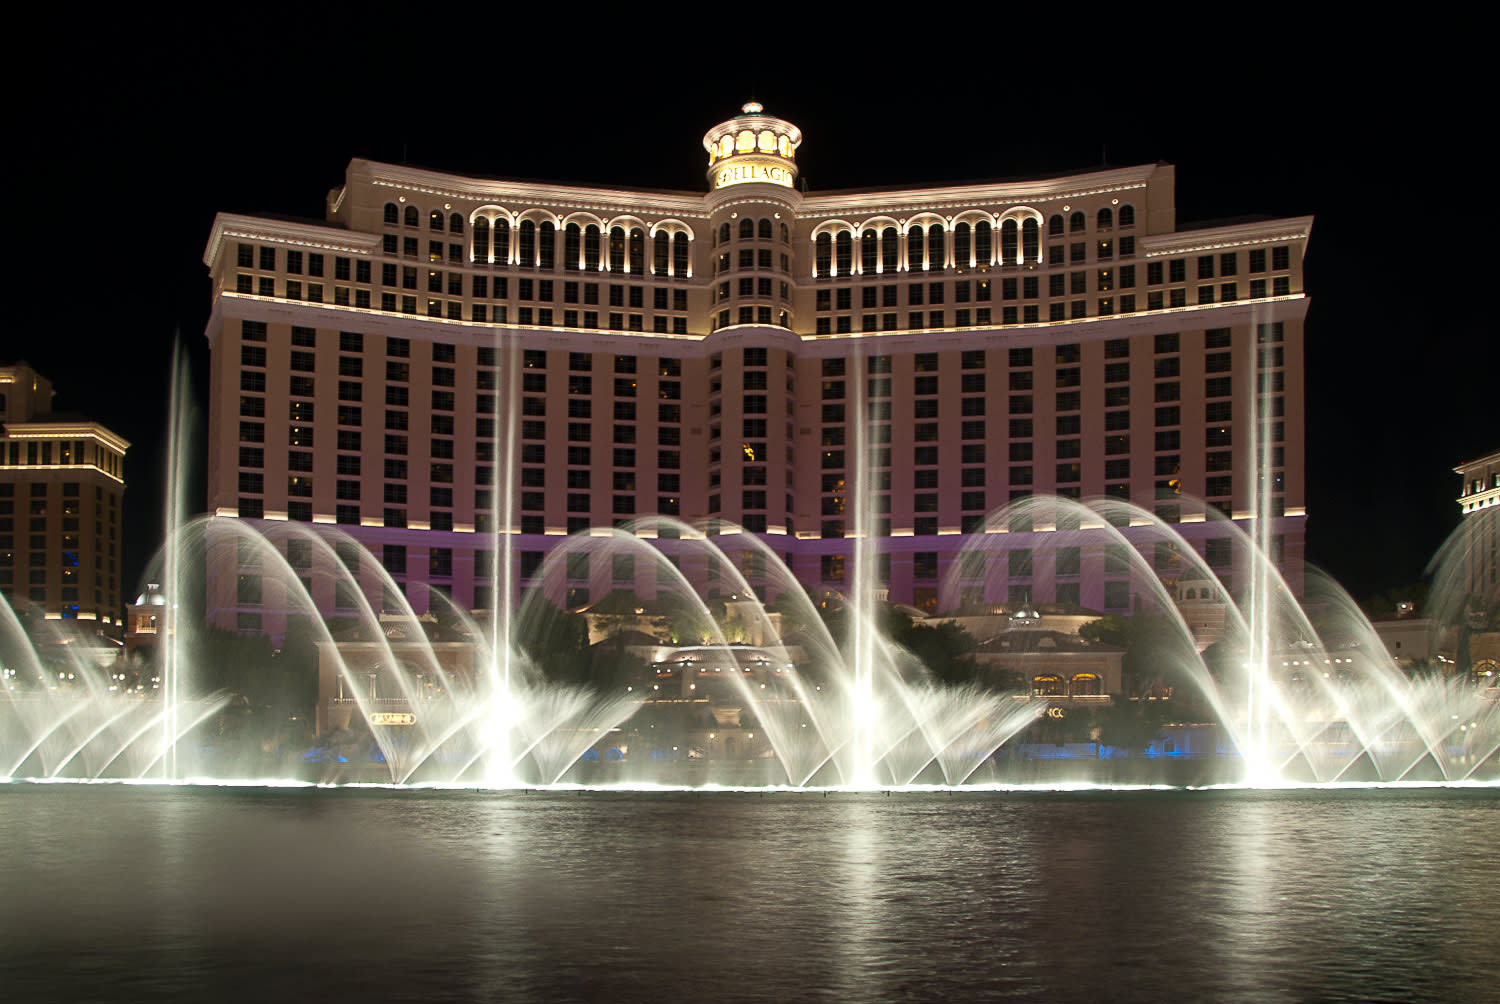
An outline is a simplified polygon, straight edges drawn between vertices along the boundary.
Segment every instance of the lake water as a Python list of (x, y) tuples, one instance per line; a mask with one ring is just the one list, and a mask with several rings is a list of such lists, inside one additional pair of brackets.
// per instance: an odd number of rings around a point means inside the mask
[(6, 1000), (457, 1001), (1396, 1001), (1489, 1002), (1497, 999), (1500, 875), (1496, 866), (1500, 789), (1420, 788), (1319, 791), (1202, 791), (875, 793), (492, 792), (366, 789), (210, 788), (16, 783), (0, 785), (0, 993)]

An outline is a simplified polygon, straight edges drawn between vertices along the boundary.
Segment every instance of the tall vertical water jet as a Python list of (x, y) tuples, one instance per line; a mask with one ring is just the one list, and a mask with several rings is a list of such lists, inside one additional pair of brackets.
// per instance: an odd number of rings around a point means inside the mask
[(490, 754), (486, 781), (492, 788), (514, 784), (510, 739), (516, 725), (513, 680), (514, 642), (512, 628), (515, 614), (513, 546), (518, 527), (514, 523), (514, 480), (519, 461), (517, 454), (521, 349), (518, 340), (497, 327), (494, 332), (497, 373), (495, 430), (496, 436), (492, 468), (490, 517), (495, 545), (490, 571), (491, 602), (489, 679), (490, 695)]
[(161, 770), (164, 780), (175, 780), (178, 772), (177, 742), (180, 736), (179, 723), (183, 681), (182, 633), (179, 623), (180, 606), (185, 596), (185, 579), (181, 551), (180, 531), (186, 519), (186, 488), (191, 440), (190, 372), (179, 340), (174, 344), (170, 377), (164, 521), (166, 546), (163, 555), (164, 581), (167, 601), (164, 610), (165, 644), (161, 646), (162, 742)]
[(874, 746), (879, 713), (874, 684), (876, 638), (874, 618), (874, 497), (870, 482), (870, 416), (863, 354), (857, 346), (850, 354), (849, 364), (853, 371), (849, 376), (854, 446), (845, 509), (852, 512), (854, 544), (846, 599), (848, 643), (851, 650), (853, 731), (847, 784), (865, 788), (876, 784)]
[(1246, 782), (1261, 785), (1279, 782), (1277, 759), (1269, 748), (1270, 657), (1273, 648), (1271, 608), (1274, 584), (1270, 560), (1260, 560), (1271, 556), (1273, 512), (1268, 415), (1261, 382), (1259, 336), (1261, 311), (1255, 311), (1246, 341), (1243, 373), (1252, 374), (1251, 413), (1245, 426), (1251, 439), (1246, 455), (1248, 470), (1240, 474), (1248, 479), (1250, 491), (1245, 495), (1249, 502), (1254, 530), (1249, 574), (1248, 659), (1246, 678), (1246, 701), (1245, 744), (1242, 750)]

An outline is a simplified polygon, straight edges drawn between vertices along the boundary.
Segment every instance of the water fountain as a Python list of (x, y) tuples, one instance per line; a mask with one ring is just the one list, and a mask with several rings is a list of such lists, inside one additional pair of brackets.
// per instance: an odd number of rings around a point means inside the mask
[[(232, 695), (203, 690), (202, 610), (189, 611), (204, 567), (254, 567), (260, 602), (305, 621), (333, 686), (319, 700), (368, 741), (311, 772), (312, 779), (517, 786), (574, 780), (703, 781), (717, 774), (643, 762), (650, 742), (636, 729), (636, 763), (613, 773), (579, 765), (606, 752), (621, 760), (630, 718), (645, 704), (660, 704), (660, 680), (675, 673), (696, 714), (714, 713), (725, 728), (753, 720), (761, 738), (744, 755), (767, 763), (735, 776), (763, 785), (862, 787), (993, 782), (995, 752), (1030, 726), (1047, 702), (975, 684), (943, 685), (881, 632), (877, 588), (878, 549), (864, 423), (854, 423), (852, 578), (842, 611), (847, 636), (836, 639), (799, 581), (763, 539), (729, 524), (706, 530), (664, 515), (574, 534), (552, 549), (521, 597), (514, 569), (516, 432), (520, 348), (513, 337), (496, 334), (496, 356), (508, 362), (498, 418), (488, 526), (499, 558), (490, 564), (489, 596), (499, 616), (462, 611), (436, 590), (427, 600), (464, 640), (439, 643), (382, 563), (336, 527), (184, 515), (191, 409), (180, 370), (172, 387), (167, 536), (152, 576), (166, 584), (158, 650), (146, 683), (84, 656), (61, 622), (44, 622), (54, 645), (29, 637), (16, 613), (0, 599), (5, 689), (0, 710), (0, 777), (180, 778), (227, 769), (199, 755), (192, 735), (222, 715)], [(1441, 676), (1410, 676), (1389, 657), (1370, 623), (1335, 584), (1312, 576), (1323, 617), (1318, 628), (1280, 577), (1271, 553), (1270, 520), (1254, 520), (1249, 531), (1203, 507), (1230, 540), (1247, 592), (1239, 603), (1176, 526), (1127, 501), (1027, 497), (993, 511), (965, 549), (983, 559), (1047, 539), (1114, 544), (1128, 557), (1132, 582), (1149, 607), (1169, 620), (1175, 642), (1160, 654), (1199, 695), (1227, 737), (1225, 751), (1246, 783), (1471, 779), (1500, 749), (1500, 707), (1494, 687)], [(652, 574), (654, 598), (671, 597), (679, 633), (697, 638), (705, 667), (691, 683), (688, 664), (606, 690), (549, 679), (549, 667), (528, 656), (527, 632), (562, 606), (569, 559), (580, 554), (629, 557)], [(1223, 603), (1231, 664), (1210, 664), (1146, 553), (1160, 545), (1174, 552)], [(661, 544), (728, 568), (730, 596), (759, 641), (752, 654), (738, 645)], [(792, 646), (726, 549), (753, 551), (769, 594), (800, 632)], [(1441, 597), (1456, 595), (1451, 569), (1463, 554), (1456, 542), (1434, 564)], [(313, 599), (314, 588), (341, 596), (338, 634)], [(962, 559), (951, 568), (943, 605), (956, 607)], [(372, 586), (385, 596), (378, 611), (369, 599)], [(351, 656), (350, 637), (365, 648), (360, 660)], [(683, 740), (649, 753), (681, 752)], [(857, 380), (854, 413), (865, 413)]]
[[(994, 690), (938, 684), (908, 655), (879, 633), (874, 603), (848, 602), (849, 639), (840, 645), (788, 567), (754, 534), (711, 535), (678, 520), (653, 515), (624, 527), (575, 535), (553, 550), (536, 574), (517, 615), (502, 626), (477, 621), (435, 593), (432, 602), (467, 640), (467, 664), (449, 665), (387, 572), (347, 535), (294, 523), (268, 524), (263, 531), (240, 519), (200, 518), (180, 526), (162, 561), (190, 569), (231, 550), (242, 565), (259, 567), (267, 604), (302, 614), (337, 675), (339, 696), (368, 731), (372, 765), (342, 768), (328, 777), (511, 786), (577, 780), (580, 758), (621, 744), (620, 731), (648, 697), (641, 681), (611, 693), (548, 680), (520, 643), (563, 585), (571, 554), (630, 555), (654, 568), (657, 596), (670, 596), (686, 620), (679, 633), (702, 640), (720, 676), (698, 675), (758, 724), (773, 764), (755, 777), (783, 786), (906, 786), (920, 781), (952, 785), (995, 776), (979, 769), (1036, 719), (1033, 702)], [(1247, 778), (1259, 783), (1469, 779), (1500, 750), (1500, 709), (1491, 682), (1408, 674), (1386, 652), (1370, 623), (1335, 584), (1313, 577), (1310, 588), (1322, 610), (1320, 631), (1286, 588), (1270, 591), (1259, 626), (1232, 602), (1215, 572), (1172, 525), (1125, 501), (1026, 498), (990, 514), (986, 531), (1047, 522), (1079, 529), (1052, 530), (1059, 542), (1073, 534), (1102, 535), (1129, 555), (1133, 582), (1173, 627), (1175, 643), (1160, 653), (1201, 695)], [(60, 645), (62, 672), (42, 662), (41, 646), (26, 643), (19, 618), (5, 605), (7, 709), (2, 767), (7, 776), (106, 778), (184, 776), (215, 766), (192, 762), (195, 745), (179, 741), (225, 709), (227, 695), (201, 694), (169, 675), (193, 672), (195, 633), (186, 623), (171, 624), (153, 685), (126, 687), (115, 666), (93, 663), (78, 646)], [(1224, 648), (1254, 656), (1211, 665), (1146, 555), (1159, 543), (1172, 545), (1192, 575), (1225, 599)], [(740, 615), (750, 618), (772, 665), (752, 666), (677, 565), (653, 542), (674, 537), (679, 547), (719, 559)], [(314, 569), (355, 601), (345, 620), (375, 652), (376, 673), (354, 663), (313, 601), (308, 569), (288, 564), (289, 540), (314, 555)], [(798, 663), (750, 583), (720, 546), (728, 539), (761, 552), (768, 586), (800, 630)], [(1251, 537), (1226, 520), (1241, 570), (1276, 580), (1273, 563)], [(1031, 542), (1025, 533), (983, 532), (968, 545), (990, 557)], [(372, 575), (400, 608), (380, 614), (358, 585)], [(662, 780), (714, 776), (664, 770)], [(175, 576), (190, 591), (191, 576)]]

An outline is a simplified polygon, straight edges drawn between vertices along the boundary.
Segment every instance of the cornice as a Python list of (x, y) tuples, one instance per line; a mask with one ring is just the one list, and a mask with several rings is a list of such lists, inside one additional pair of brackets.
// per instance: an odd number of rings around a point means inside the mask
[(976, 208), (987, 203), (1007, 208), (1013, 205), (1044, 203), (1126, 191), (1144, 190), (1152, 173), (1159, 169), (1155, 164), (1039, 180), (854, 193), (806, 194), (799, 217), (820, 217), (838, 214), (890, 214), (896, 212), (936, 211), (937, 207)]
[(222, 213), (217, 213), (203, 257), (204, 264), (212, 269), (223, 243), (231, 239), (244, 239), (355, 254), (371, 254), (380, 243), (380, 235), (347, 230), (342, 228)]
[(85, 436), (93, 438), (123, 454), (131, 445), (127, 440), (98, 423), (93, 421), (31, 421), (25, 422), (4, 423), (5, 437), (14, 440)]
[(612, 212), (659, 212), (665, 215), (705, 217), (704, 195), (693, 193), (648, 192), (547, 183), (475, 179), (438, 172), (355, 159), (350, 166), (351, 177), (361, 174), (373, 187), (415, 192), (442, 198), (466, 200), (482, 204), (521, 201), (565, 208)]
[(1147, 258), (1231, 248), (1250, 245), (1288, 241), (1308, 241), (1314, 217), (1298, 217), (1261, 221), (1196, 230), (1142, 236), (1138, 238), (1138, 251)]
[(1455, 472), (1462, 475), (1474, 469), (1494, 464), (1500, 464), (1500, 451), (1470, 461), (1465, 461), (1451, 469)]
[[(1311, 299), (1303, 293), (1220, 304), (1189, 305), (1182, 307), (1015, 325), (999, 325), (886, 332), (854, 332), (825, 335), (800, 335), (801, 341), (810, 347), (819, 344), (841, 345), (852, 340), (866, 340), (874, 351), (886, 351), (907, 342), (922, 346), (925, 351), (975, 346), (981, 339), (998, 337), (1017, 347), (1097, 340), (1216, 327), (1228, 327), (1273, 321), (1305, 318)], [(734, 330), (734, 325), (720, 331)]]
[(235, 318), (281, 323), (307, 323), (307, 311), (334, 315), (316, 326), (353, 330), (354, 324), (336, 319), (339, 315), (379, 319), (381, 333), (492, 345), (497, 334), (538, 344), (563, 335), (570, 346), (608, 352), (611, 345), (647, 343), (708, 346), (737, 341), (755, 332), (769, 332), (774, 342), (801, 345), (800, 351), (811, 355), (843, 353), (848, 342), (860, 340), (879, 352), (906, 345), (921, 346), (924, 351), (969, 347), (994, 338), (1016, 346), (1051, 344), (1304, 318), (1311, 303), (1303, 293), (1224, 303), (1015, 325), (813, 335), (762, 324), (735, 324), (704, 334), (673, 334), (487, 323), (395, 313), (368, 308), (301, 301), (287, 301), (225, 291), (216, 297), (205, 332), (212, 347), (218, 327), (228, 312)]

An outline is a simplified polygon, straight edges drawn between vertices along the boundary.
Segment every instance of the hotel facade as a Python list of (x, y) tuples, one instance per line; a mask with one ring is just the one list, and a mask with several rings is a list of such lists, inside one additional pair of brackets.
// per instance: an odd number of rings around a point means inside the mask
[(99, 423), (77, 415), (52, 412), (53, 387), (51, 381), (23, 362), (0, 367), (0, 542), (0, 593), (13, 608), (38, 610), (45, 618), (96, 622), (105, 632), (118, 635), (123, 611), (119, 572), (124, 489), (123, 464), (128, 442)]
[[(856, 540), (876, 538), (875, 587), (891, 600), (934, 612), (962, 604), (1052, 603), (1126, 612), (1140, 586), (1114, 535), (1064, 512), (987, 525), (984, 514), (1020, 497), (1125, 498), (1166, 522), (1237, 590), (1250, 571), (1223, 518), (1248, 530), (1262, 510), (1288, 585), (1300, 593), (1304, 527), (1302, 266), (1311, 217), (1181, 226), (1176, 219), (1173, 166), (1155, 164), (1020, 181), (867, 191), (807, 191), (797, 183), (798, 128), (752, 104), (705, 134), (708, 192), (650, 191), (482, 179), (355, 159), (319, 223), (219, 214), (203, 257), (212, 281), (209, 509), (220, 516), (336, 527), (370, 552), (420, 612), (436, 587), (465, 609), (493, 606), (493, 563), (508, 553), (517, 582), (532, 580), (549, 552), (580, 531), (621, 526), (652, 541), (706, 594), (736, 590), (726, 559), (759, 591), (777, 592), (754, 534), (814, 591), (848, 593)], [(656, 570), (618, 550), (570, 558), (557, 601), (578, 608), (620, 587), (650, 591)], [(252, 564), (210, 583), (210, 613), (224, 626), (278, 632), (285, 610)], [(706, 529), (727, 557), (713, 558), (649, 516), (660, 513)], [(1174, 546), (1153, 545), (1145, 560), (1169, 585), (1185, 566)], [(382, 578), (365, 569), (358, 584), (377, 609), (392, 602)], [(320, 610), (351, 607), (351, 598), (317, 580), (312, 592)], [(980, 534), (1005, 541), (983, 560), (958, 556)], [(288, 558), (300, 576), (314, 557), (296, 541)]]

